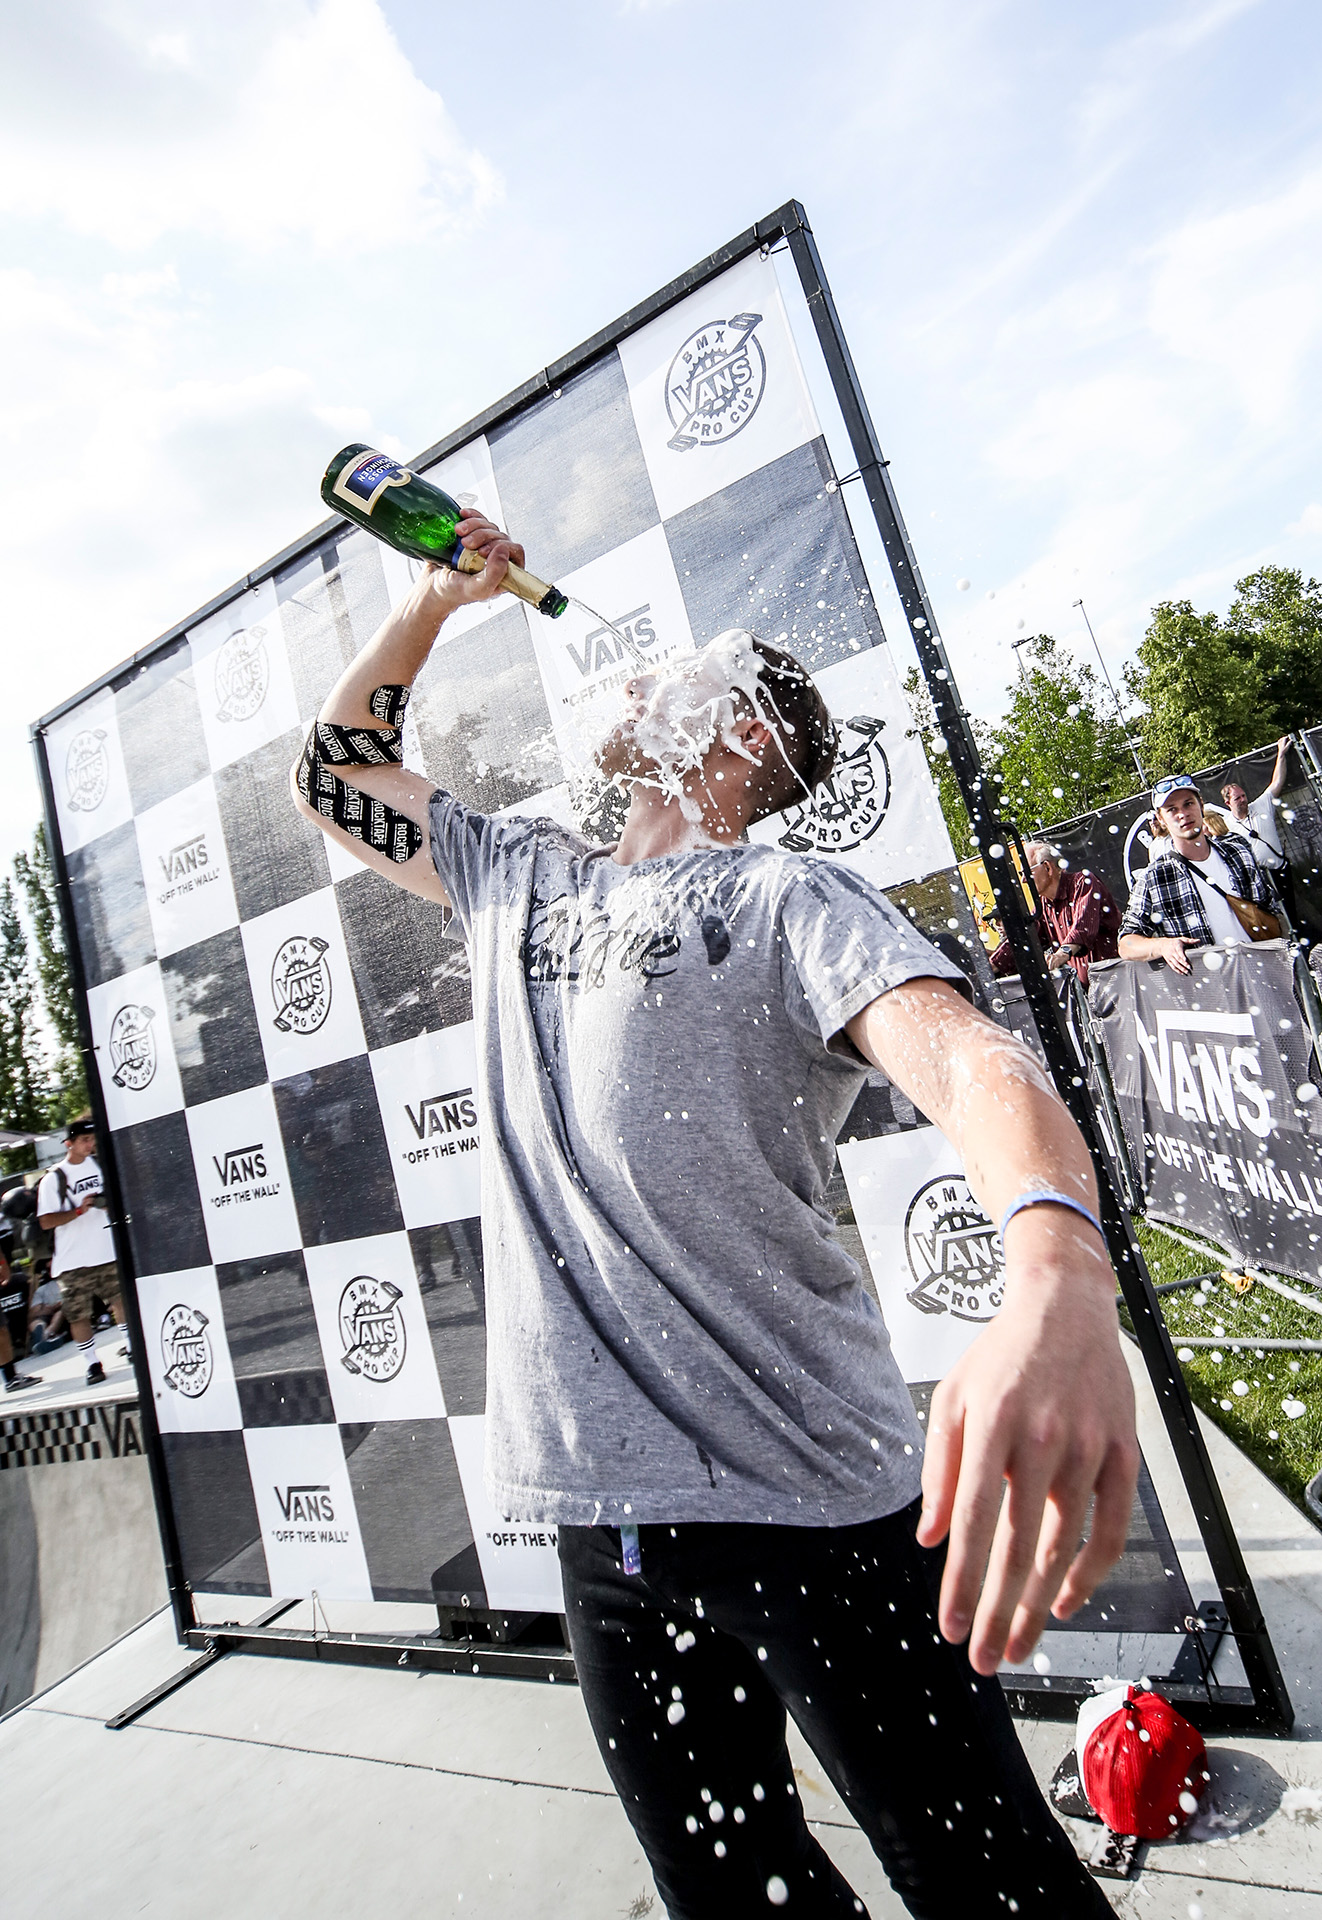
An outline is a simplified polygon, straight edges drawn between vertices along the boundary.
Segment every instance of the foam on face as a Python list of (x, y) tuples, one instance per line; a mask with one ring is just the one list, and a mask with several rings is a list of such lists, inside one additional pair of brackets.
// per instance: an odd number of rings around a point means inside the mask
[(702, 807), (689, 789), (706, 756), (718, 742), (753, 765), (758, 764), (734, 731), (734, 722), (747, 707), (766, 724), (796, 778), (781, 736), (794, 729), (778, 712), (760, 675), (763, 662), (747, 629), (730, 629), (717, 636), (704, 648), (675, 656), (643, 687), (643, 706), (630, 728), (636, 747), (651, 767), (645, 772), (628, 774), (628, 781), (651, 786), (677, 802), (686, 819), (697, 826), (702, 820)]

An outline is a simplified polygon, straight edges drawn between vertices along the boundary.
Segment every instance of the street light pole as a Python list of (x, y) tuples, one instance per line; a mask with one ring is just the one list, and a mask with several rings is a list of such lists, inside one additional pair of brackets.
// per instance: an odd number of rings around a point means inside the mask
[(1026, 645), (1031, 644), (1034, 636), (1027, 636), (1011, 643), (1012, 649), (1016, 652), (1016, 656), (1021, 678), (1027, 683), (1028, 678), (1020, 649)]
[(1083, 602), (1081, 598), (1071, 604), (1081, 612), (1119, 718), (1127, 745), (1133, 758), (1140, 786), (1145, 788), (1149, 783), (1141, 762), (1136, 745), (1130, 733), (1126, 719)]

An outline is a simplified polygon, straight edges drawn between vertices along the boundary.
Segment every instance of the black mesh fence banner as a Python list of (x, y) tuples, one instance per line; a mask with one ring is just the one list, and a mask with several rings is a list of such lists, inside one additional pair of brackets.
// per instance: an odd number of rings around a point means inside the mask
[(1180, 977), (1166, 967), (1113, 961), (1092, 969), (1087, 1007), (1103, 1039), (1132, 1167), (1148, 1217), (1204, 1234), (1244, 1263), (1317, 1281), (1322, 1275), (1322, 1079), (1304, 1011), (1295, 995), (1295, 961), (1279, 943), (1207, 949), (1192, 956), (1193, 976)]

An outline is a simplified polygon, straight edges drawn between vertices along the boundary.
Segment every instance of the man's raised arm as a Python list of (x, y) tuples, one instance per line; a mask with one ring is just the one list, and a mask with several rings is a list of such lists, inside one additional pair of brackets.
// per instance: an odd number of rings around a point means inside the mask
[[(1001, 1659), (1025, 1660), (1052, 1611), (1065, 1618), (1086, 1600), (1124, 1547), (1139, 1463), (1132, 1385), (1120, 1346), (1111, 1266), (1100, 1233), (1079, 1213), (1057, 1202), (1017, 1210), (1005, 1226), (1006, 1287), (1003, 1307), (935, 1391), (930, 1414), (919, 1541), (930, 1547), (951, 1536), (940, 1604), (941, 1631), (953, 1642), (967, 1637), (975, 1670), (990, 1675)], [(969, 1185), (994, 1222), (1026, 1194), (1054, 1190), (1096, 1216), (1098, 1194), (1085, 1142), (1029, 1049), (974, 1011), (947, 982), (918, 978), (882, 995), (849, 1022), (846, 1031), (863, 1056), (886, 1072), (942, 1131), (962, 1156)], [(1089, 1539), (1080, 1544), (1094, 1498)]]
[(398, 734), (404, 706), (399, 694), (411, 690), (448, 615), (461, 605), (494, 597), (511, 560), (522, 565), (524, 550), (482, 517), (470, 515), (458, 524), (463, 545), (483, 555), (484, 572), (472, 575), (430, 566), (345, 671), (321, 707), (305, 752), (290, 774), (296, 809), (361, 861), (396, 884), (443, 905), (449, 904), (428, 849), (428, 803), (436, 783), (400, 764)]

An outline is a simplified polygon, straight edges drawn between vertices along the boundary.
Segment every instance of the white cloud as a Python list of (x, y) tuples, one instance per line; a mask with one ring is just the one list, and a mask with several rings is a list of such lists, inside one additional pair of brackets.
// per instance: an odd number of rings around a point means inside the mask
[(55, 219), (73, 231), (133, 250), (180, 232), (215, 235), (240, 248), (263, 251), (294, 240), (337, 255), (386, 248), (448, 233), (500, 193), (495, 169), (460, 137), (441, 98), (412, 71), (375, 0), (236, 0), (228, 6), (196, 5), (186, 31), (158, 0), (84, 0), (52, 11), (32, 10), (26, 33), (11, 40), (0, 102), (0, 209), (29, 218)]
[(1165, 243), (1152, 289), (1148, 318), (1154, 335), (1176, 355), (1212, 369), (1252, 423), (1267, 428), (1291, 422), (1305, 359), (1316, 351), (1322, 331), (1322, 173), (1311, 172), (1278, 195), (1186, 224)]

